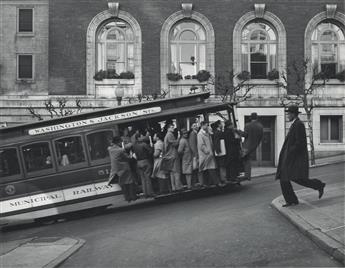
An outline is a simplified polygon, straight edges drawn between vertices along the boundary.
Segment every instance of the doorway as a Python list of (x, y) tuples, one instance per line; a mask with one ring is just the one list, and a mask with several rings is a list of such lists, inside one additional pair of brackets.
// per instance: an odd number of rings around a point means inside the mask
[[(252, 155), (252, 166), (274, 166), (275, 154), (275, 130), (276, 116), (258, 116), (258, 120), (263, 126), (263, 136), (262, 140), (260, 144)], [(245, 116), (245, 123), (250, 122), (250, 116)]]

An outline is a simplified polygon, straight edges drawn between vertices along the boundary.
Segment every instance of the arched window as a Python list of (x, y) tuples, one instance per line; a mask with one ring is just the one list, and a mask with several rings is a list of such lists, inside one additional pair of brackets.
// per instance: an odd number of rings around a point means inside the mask
[(96, 70), (115, 70), (118, 75), (122, 72), (129, 71), (134, 72), (134, 36), (133, 31), (129, 24), (124, 21), (120, 19), (111, 19), (104, 24), (100, 26), (97, 32), (96, 41), (96, 52), (97, 62)]
[(312, 63), (314, 74), (322, 72), (326, 74), (330, 78), (336, 78), (336, 73), (345, 70), (345, 44), (344, 31), (339, 27), (333, 23), (325, 21), (317, 25), (311, 36), (312, 46)]
[(180, 21), (173, 26), (169, 34), (170, 56), (170, 73), (178, 73), (182, 75), (182, 77), (196, 75), (198, 71), (206, 69), (206, 34), (205, 30), (202, 25), (197, 22), (193, 20), (189, 20), (185, 19), (185, 20)]
[(246, 71), (250, 72), (252, 79), (267, 79), (267, 73), (272, 70), (277, 68), (277, 35), (271, 26), (266, 23), (259, 21), (252, 21), (245, 26), (242, 31), (241, 36), (241, 59), (242, 71)]

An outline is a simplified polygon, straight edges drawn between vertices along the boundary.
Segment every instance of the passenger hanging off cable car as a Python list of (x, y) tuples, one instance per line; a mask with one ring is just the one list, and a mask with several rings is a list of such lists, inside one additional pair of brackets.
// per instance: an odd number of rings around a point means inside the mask
[(135, 178), (130, 167), (130, 162), (131, 158), (125, 148), (122, 148), (122, 140), (119, 136), (115, 136), (112, 141), (112, 146), (108, 147), (109, 154), (110, 156), (111, 170), (109, 178), (113, 180), (117, 177), (118, 183), (121, 187), (125, 200), (129, 202), (137, 199), (135, 188)]

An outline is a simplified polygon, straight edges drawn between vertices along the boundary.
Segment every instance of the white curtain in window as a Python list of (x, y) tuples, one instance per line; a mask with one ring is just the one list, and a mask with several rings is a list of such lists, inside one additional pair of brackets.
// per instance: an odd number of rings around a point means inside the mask
[(184, 20), (174, 25), (170, 32), (169, 42), (170, 44), (170, 73), (178, 73), (182, 75), (182, 77), (195, 75), (198, 71), (206, 69), (206, 35), (205, 30), (198, 22), (191, 20)]
[(345, 49), (345, 45), (344, 30), (338, 26), (332, 23), (328, 22), (321, 22), (316, 28), (312, 34), (312, 64), (314, 69), (314, 73), (323, 72), (327, 73), (330, 78), (334, 78), (337, 72), (345, 70)]
[(96, 70), (116, 70), (116, 73), (119, 74), (126, 71), (134, 71), (134, 36), (133, 31), (129, 24), (122, 20), (118, 19), (113, 19), (106, 22), (98, 29), (97, 34), (97, 42), (96, 47), (97, 51), (97, 63)]
[(251, 78), (258, 79), (264, 79), (267, 77), (267, 73), (272, 70), (277, 68), (277, 39), (275, 31), (273, 28), (264, 22), (251, 22), (245, 26), (242, 31), (241, 57), (241, 61), (242, 71), (249, 71), (251, 74)]

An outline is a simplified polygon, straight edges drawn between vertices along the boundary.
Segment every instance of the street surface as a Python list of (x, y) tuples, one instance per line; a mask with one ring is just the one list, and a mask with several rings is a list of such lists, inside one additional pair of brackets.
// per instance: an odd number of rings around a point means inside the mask
[[(63, 222), (45, 226), (35, 225), (28, 225), (18, 228), (11, 228), (2, 232), (2, 241), (7, 241), (32, 237), (77, 237), (86, 240), (85, 245), (69, 259), (60, 266), (62, 267), (144, 267), (153, 266), (158, 267), (243, 266), (266, 266), (341, 267), (342, 265), (331, 258), (274, 209), (270, 205), (271, 201), (281, 194), (279, 182), (275, 182), (273, 176), (268, 176), (255, 179), (249, 182), (244, 182), (243, 186), (216, 195), (206, 194), (185, 198), (181, 201), (169, 200), (148, 202), (123, 208), (112, 209), (99, 215), (78, 214), (75, 218)], [(344, 181), (344, 163), (311, 169), (311, 176), (319, 177), (329, 185)], [(294, 183), (295, 190), (303, 188)], [(326, 185), (324, 198), (328, 197)], [(319, 193), (315, 191), (315, 200)]]

